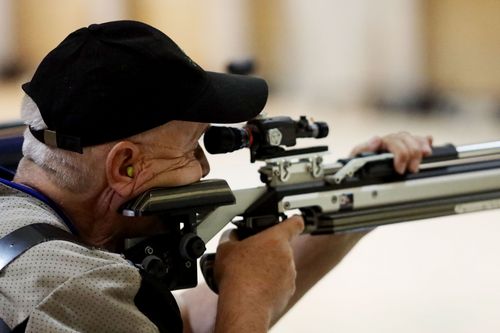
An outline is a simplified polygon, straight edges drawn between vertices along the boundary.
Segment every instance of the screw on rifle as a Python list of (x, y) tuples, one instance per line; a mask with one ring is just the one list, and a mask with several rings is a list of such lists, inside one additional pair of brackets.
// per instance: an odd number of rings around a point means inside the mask
[(372, 198), (377, 198), (378, 196), (378, 191), (374, 190), (372, 193)]
[(285, 209), (290, 209), (291, 205), (290, 202), (284, 202), (284, 204), (283, 204)]
[(147, 246), (144, 251), (145, 251), (145, 253), (150, 255), (153, 254), (154, 251), (152, 247), (151, 246)]
[(191, 264), (192, 265), (190, 261), (186, 261), (185, 263), (185, 267), (187, 268), (191, 268)]
[(333, 204), (337, 203), (338, 199), (337, 196), (333, 195), (335, 196), (332, 196), (331, 200)]

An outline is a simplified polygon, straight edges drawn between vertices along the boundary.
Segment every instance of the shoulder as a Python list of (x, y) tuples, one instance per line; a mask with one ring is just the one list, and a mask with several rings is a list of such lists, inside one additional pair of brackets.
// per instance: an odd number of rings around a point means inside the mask
[[(23, 320), (38, 306), (45, 301), (46, 302), (56, 295), (68, 295), (69, 291), (76, 293), (88, 290), (84, 294), (89, 295), (98, 291), (103, 292), (107, 288), (136, 293), (140, 286), (141, 280), (139, 272), (123, 258), (119, 255), (95, 249), (90, 249), (77, 244), (65, 241), (51, 241), (37, 245), (21, 255), (2, 272), (0, 286), (0, 309), (5, 320), (11, 323), (17, 323)], [(73, 293), (74, 297), (69, 297), (60, 304), (64, 304), (72, 299), (78, 300), (80, 296), (76, 297)], [(123, 295), (115, 293), (114, 295), (123, 298)]]
[[(87, 247), (67, 241), (53, 240), (34, 246), (10, 263), (0, 274), (0, 316), (11, 325), (19, 322), (30, 315), (31, 311), (59, 288), (76, 284), (88, 283), (88, 287), (100, 289), (104, 285), (112, 287), (117, 286), (122, 282), (121, 288), (125, 288), (133, 292), (137, 291), (140, 286), (141, 278), (136, 268), (131, 265), (121, 255)], [(33, 197), (10, 187), (0, 185), (0, 237), (27, 225), (38, 223), (49, 224), (68, 231), (61, 219), (50, 207)]]
[[(92, 332), (113, 331), (158, 332), (157, 328), (136, 306), (135, 299), (140, 288), (142, 279), (138, 270), (120, 255), (62, 240), (55, 240), (36, 245), (16, 259), (0, 273), (0, 315), (11, 327), (23, 321), (29, 316), (27, 331), (66, 331), (70, 326), (72, 330)], [(47, 223), (63, 229), (68, 230), (56, 213), (49, 207), (35, 198), (10, 188), (2, 188), (0, 183), (0, 237), (29, 224), (40, 223)]]
[(64, 230), (69, 231), (63, 221), (52, 208), (40, 200), (28, 194), (0, 182), (0, 238), (13, 231), (30, 224), (39, 223), (44, 223), (56, 226)]

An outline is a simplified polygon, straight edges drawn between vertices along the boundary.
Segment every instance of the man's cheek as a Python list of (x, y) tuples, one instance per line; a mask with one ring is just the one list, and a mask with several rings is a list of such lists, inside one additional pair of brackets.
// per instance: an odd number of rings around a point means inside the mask
[(195, 152), (195, 156), (199, 163), (201, 168), (202, 173), (202, 177), (205, 177), (210, 171), (210, 166), (208, 161), (203, 150), (200, 146), (198, 146)]
[(187, 185), (199, 181), (202, 177), (203, 173), (202, 168), (200, 164), (197, 160), (193, 160), (192, 162), (180, 169), (174, 171), (165, 176), (163, 186), (176, 186)]

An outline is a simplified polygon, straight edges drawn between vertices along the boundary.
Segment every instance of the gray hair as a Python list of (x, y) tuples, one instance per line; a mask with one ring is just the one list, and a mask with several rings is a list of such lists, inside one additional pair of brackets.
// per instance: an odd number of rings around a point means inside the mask
[[(75, 153), (46, 145), (37, 140), (27, 128), (24, 133), (23, 153), (24, 159), (28, 159), (45, 171), (51, 181), (58, 186), (67, 190), (84, 192), (96, 183), (95, 175), (98, 166), (95, 156), (96, 147), (88, 147), (84, 148), (84, 154)], [(21, 116), (25, 124), (37, 130), (48, 128), (42, 118), (37, 105), (29, 96), (25, 95), (21, 107)], [(24, 173), (22, 160), (17, 173)]]

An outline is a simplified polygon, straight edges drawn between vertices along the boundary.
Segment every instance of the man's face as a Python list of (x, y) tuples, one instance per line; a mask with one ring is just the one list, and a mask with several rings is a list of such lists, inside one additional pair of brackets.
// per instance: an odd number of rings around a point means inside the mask
[(189, 184), (197, 181), (208, 174), (209, 170), (209, 164), (202, 149), (198, 143), (199, 139), (208, 127), (208, 124), (182, 121), (171, 121), (151, 132), (143, 142), (141, 142), (143, 155), (139, 164), (139, 169), (138, 177), (142, 177), (138, 183), (140, 187), (133, 192), (142, 192), (150, 188), (157, 187), (164, 187), (177, 186)]
[[(141, 151), (139, 159), (134, 165), (134, 184), (130, 193), (121, 199), (127, 201), (151, 188), (160, 187), (168, 187), (186, 185), (198, 181), (209, 173), (209, 165), (202, 149), (198, 143), (199, 139), (208, 127), (208, 124), (180, 121), (171, 121), (164, 125), (144, 133), (135, 140), (131, 140)], [(120, 227), (122, 234), (125, 238), (149, 235), (164, 231), (165, 225), (155, 218), (146, 217), (126, 218), (121, 217)]]

